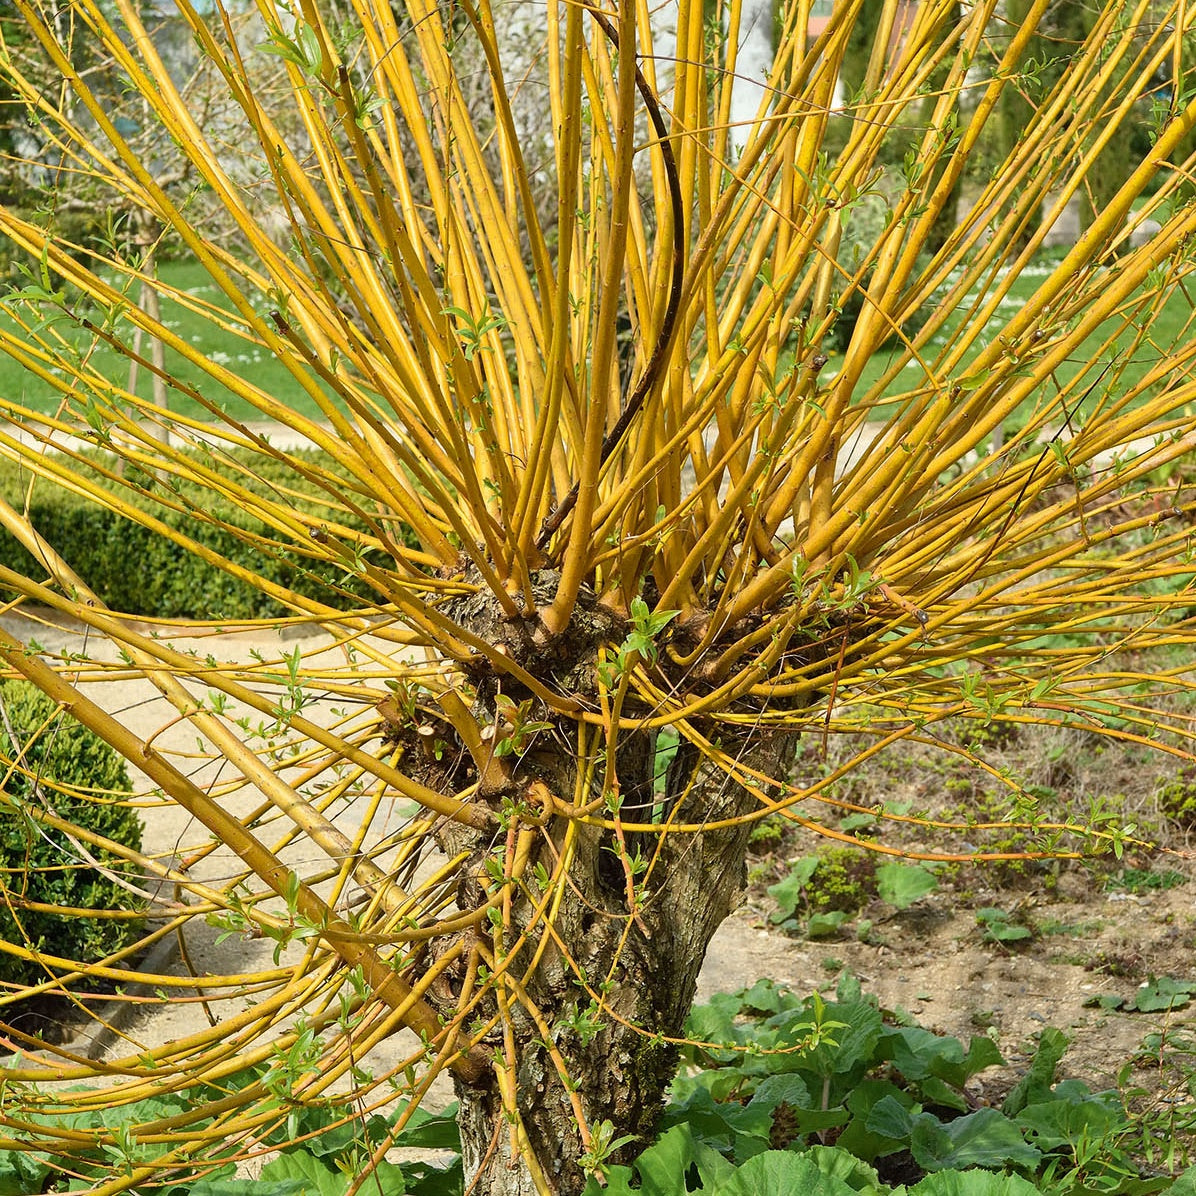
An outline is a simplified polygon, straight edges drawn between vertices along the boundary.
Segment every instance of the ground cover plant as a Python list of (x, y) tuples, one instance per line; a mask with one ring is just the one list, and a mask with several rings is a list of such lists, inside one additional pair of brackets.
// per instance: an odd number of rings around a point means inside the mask
[[(201, 266), (187, 258), (163, 261), (157, 268), (157, 279), (164, 294), (160, 305), (162, 324), (205, 359), (253, 377), (278, 400), (311, 418), (318, 418), (318, 407), (273, 356), (224, 322), (234, 316)], [(53, 379), (40, 379), (7, 355), (0, 363), (0, 388), (23, 405), (50, 415), (58, 408), (61, 392)], [(61, 324), (56, 328), (84, 353), (89, 351), (90, 364), (115, 385), (129, 387), (130, 363), (127, 357), (108, 345), (91, 346), (87, 329)], [(254, 419), (257, 414), (254, 408), (214, 385), (201, 367), (188, 362), (182, 354), (171, 353), (163, 358), (172, 375), (189, 386), (199, 386), (218, 404), (223, 404), (236, 419)], [(16, 290), (40, 281), (36, 260), (10, 272), (9, 290)], [(171, 400), (174, 413), (193, 418), (204, 418), (205, 408), (187, 395), (176, 391)], [(153, 397), (153, 371), (139, 368), (133, 379), (133, 389), (149, 402)], [(19, 334), (20, 324), (8, 315), (0, 314), (0, 325), (10, 336)], [(109, 285), (120, 286), (120, 279), (109, 274)], [(187, 296), (189, 303), (176, 302), (171, 295)], [(86, 299), (79, 295), (75, 301), (86, 305)], [(213, 305), (209, 312), (202, 306), (206, 303)]]
[[(151, 804), (182, 811), (193, 829), (161, 851), (122, 854), (171, 892), (155, 909), (158, 931), (201, 926), (274, 944), (270, 965), (252, 973), (156, 976), (164, 1005), (185, 985), (209, 1024), (176, 1044), (139, 1043), (94, 1066), (38, 1045), (8, 1069), (1, 1118), (16, 1145), (51, 1085), (60, 1110), (220, 1090), (164, 1122), (43, 1131), (56, 1156), (108, 1160), (94, 1191), (186, 1184), (227, 1148), (252, 1150), (275, 1125), (277, 1095), (256, 1084), (220, 1091), (230, 1072), (282, 1056), (287, 1099), (299, 1108), (342, 1095), (378, 1114), (405, 1099), (348, 1188), (364, 1191), (438, 1074), (455, 1081), (465, 1181), (478, 1193), (581, 1191), (652, 1138), (709, 938), (738, 898), (751, 828), (771, 816), (852, 843), (843, 816), (875, 819), (871, 848), (925, 862), (1015, 862), (1150, 849), (1114, 807), (1054, 819), (1027, 780), (990, 762), (1005, 728), (1037, 723), (1187, 763), (1192, 760), (1193, 496), (1180, 464), (1194, 446), (1191, 315), (1175, 315), (1193, 266), (1191, 37), (1196, 16), (1185, 4), (1030, 5), (1016, 22), (997, 4), (846, 2), (814, 33), (808, 4), (782, 6), (777, 53), (753, 120), (731, 127), (742, 6), (681, 3), (668, 30), (642, 6), (527, 5), (517, 26), (488, 5), (261, 4), (255, 26), (181, 2), (173, 42), (128, 4), (57, 9), (15, 0), (18, 26), (0, 22), (0, 85), (30, 130), (31, 174), (115, 199), (144, 235), (88, 258), (15, 207), (0, 208), (0, 230), (33, 265), (5, 300), (0, 349), (59, 397), (53, 411), (0, 394), (0, 448), (27, 471), (109, 506), (283, 606), (287, 630), (318, 626), (325, 636), (240, 660), (229, 643), (183, 651), (106, 604), (14, 503), (0, 519), (40, 565), (36, 575), (0, 568), (14, 614), (33, 604), (79, 621), (88, 640), (80, 653), (0, 630), (0, 658), (141, 769)], [(933, 817), (834, 789), (871, 757), (910, 744), (986, 772), (1007, 800), (991, 817)], [(280, 399), (263, 373), (203, 353), (157, 312), (172, 302), (229, 331), (287, 372), (321, 418)], [(93, 686), (140, 683), (172, 705), (170, 724), (145, 733), (113, 717)], [(1032, 273), (1052, 213), (1076, 199), (1087, 211), (1083, 236), (1044, 273)], [(311, 593), (257, 566), (282, 546), (319, 576), (342, 573), (364, 596), (346, 611), (338, 580)], [(234, 121), (214, 121), (163, 56), (185, 42)], [(208, 276), (219, 305), (155, 274), (158, 242)], [(247, 409), (312, 441), (339, 469), (290, 451), (236, 413)], [(268, 464), (326, 496), (318, 514), (255, 482)], [(173, 525), (131, 501), (150, 477), (192, 518)], [(156, 378), (148, 398), (96, 362), (110, 350)], [(99, 478), (77, 465), (67, 434), (122, 463)], [(399, 1040), (406, 1055), (379, 1075), (358, 1066), (373, 1045)], [(1006, 837), (991, 849), (950, 839), (980, 825)], [(205, 537), (227, 529), (260, 555), (242, 558)], [(1017, 101), (1019, 139), (985, 137)], [(261, 61), (279, 65), (282, 92), (256, 85)], [(957, 202), (968, 169), (981, 182), (971, 209)], [(269, 532), (247, 535), (228, 510), (252, 513)], [(886, 842), (888, 828), (914, 826), (921, 843)], [(798, 745), (826, 767), (795, 772)], [(1132, 156), (1122, 134), (1147, 126)]]
[[(984, 1196), (988, 1193), (1174, 1193), (1189, 1192), (1196, 1181), (1196, 1169), (1182, 1170), (1196, 1115), (1188, 1066), (1186, 1096), (1167, 1108), (1137, 1109), (1125, 1087), (1094, 1090), (1082, 1080), (1059, 1077), (1069, 1041), (1058, 1029), (1044, 1028), (1021, 1080), (995, 1088), (979, 1081), (1004, 1061), (990, 1036), (975, 1034), (968, 1042), (931, 1032), (901, 1011), (883, 1011), (848, 974), (829, 995), (800, 996), (766, 980), (693, 1009), (681, 1072), (671, 1086), (656, 1141), (638, 1146), (633, 1163), (606, 1167), (590, 1179), (585, 1192), (711, 1193), (799, 1191), (831, 1196), (849, 1193)], [(82, 1190), (105, 1173), (113, 1153), (135, 1152), (135, 1127), (166, 1122), (218, 1095), (256, 1088), (274, 1099), (274, 1117), (258, 1134), (267, 1162), (252, 1180), (236, 1172), (246, 1161), (232, 1145), (204, 1177), (181, 1186), (148, 1188), (178, 1196), (296, 1196), (306, 1190), (336, 1196), (349, 1191), (363, 1159), (383, 1140), (395, 1155), (377, 1166), (371, 1187), (380, 1194), (431, 1193), (448, 1196), (464, 1191), (455, 1105), (435, 1114), (416, 1111), (399, 1134), (389, 1132), (407, 1108), (369, 1117), (334, 1099), (315, 1106), (293, 1106), (283, 1077), (288, 1061), (280, 1055), (269, 1063), (230, 1072), (213, 1091), (194, 1089), (111, 1108), (69, 1112), (64, 1129), (110, 1129), (116, 1141), (94, 1157), (0, 1150), (0, 1183), (15, 1192)], [(1165, 1137), (1175, 1178), (1144, 1159)], [(47, 1105), (32, 1122), (33, 1147), (39, 1129), (63, 1116)]]

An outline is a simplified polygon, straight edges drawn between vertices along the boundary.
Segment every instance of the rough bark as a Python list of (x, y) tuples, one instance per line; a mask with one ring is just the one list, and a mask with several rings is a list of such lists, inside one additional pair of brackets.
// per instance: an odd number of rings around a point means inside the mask
[[(614, 759), (577, 760), (578, 727), (566, 716), (554, 715), (513, 681), (478, 661), (458, 691), (493, 744), (511, 734), (511, 709), (522, 702), (538, 730), (500, 760), (479, 761), (454, 734), (451, 715), (418, 701), (415, 719), (394, 717), (392, 728), (419, 780), (450, 794), (476, 782), (496, 813), (495, 827), (483, 830), (446, 822), (437, 833), (445, 853), (468, 858), (457, 874), (456, 906), (476, 910), (496, 891), (507, 895), (502, 926), (475, 930), (435, 995), (445, 1019), (457, 1013), (473, 962), (512, 978), (473, 987), (484, 994), (469, 1011), (471, 1033), (488, 1026), (480, 1048), (496, 1065), (479, 1083), (457, 1084), (466, 1181), (475, 1196), (520, 1196), (547, 1191), (568, 1196), (585, 1188), (584, 1147), (573, 1100), (590, 1130), (606, 1122), (613, 1137), (634, 1136), (620, 1154), (629, 1158), (650, 1141), (677, 1058), (667, 1039), (681, 1036), (708, 942), (743, 890), (748, 823), (702, 832), (626, 832), (557, 814), (539, 818), (527, 795), (545, 791), (573, 803), (582, 777), (603, 816), (614, 793), (623, 823), (664, 826), (732, 820), (757, 808), (755, 799), (685, 741), (673, 753), (661, 784), (654, 781), (659, 744), (655, 732), (623, 730)], [(507, 618), (482, 589), (445, 607), (452, 618), (557, 691), (583, 701), (594, 699), (598, 646), (620, 644), (628, 628), (585, 591), (565, 633), (549, 638), (535, 615), (555, 594), (556, 573), (540, 572), (526, 618)], [(748, 727), (737, 741), (722, 728), (721, 749), (768, 776), (782, 776), (794, 737)], [(535, 874), (547, 879), (567, 852), (570, 866), (548, 929), (542, 919), (529, 928), (540, 893)], [(519, 884), (504, 880), (516, 841), (533, 846)], [(648, 866), (634, 877), (631, 897), (626, 861), (639, 855)], [(633, 695), (623, 713), (635, 716)]]
[[(566, 952), (551, 944), (525, 988), (551, 1027), (589, 1127), (609, 1121), (616, 1135), (635, 1135), (622, 1156), (632, 1155), (649, 1142), (676, 1064), (676, 1049), (657, 1036), (679, 1037), (694, 995), (698, 973), (713, 933), (734, 906), (743, 888), (748, 825), (694, 835), (665, 836), (637, 921), (629, 916), (625, 875), (611, 836), (587, 827), (577, 850), (569, 890), (555, 924)], [(516, 1083), (519, 1116), (548, 1190), (565, 1194), (580, 1192), (587, 1179), (578, 1161), (584, 1151), (570, 1097), (527, 1012), (514, 1005), (510, 1014), (518, 1064)], [(521, 1196), (542, 1190), (523, 1160), (513, 1157), (510, 1125), (496, 1078), (491, 1075), (482, 1085), (457, 1086), (466, 1178), (478, 1196)], [(670, 770), (670, 792), (684, 791), (695, 768), (697, 776), (676, 816), (679, 821), (718, 820), (754, 809), (755, 800), (689, 751), (680, 751)], [(620, 777), (626, 795), (633, 761), (641, 791), (651, 792), (651, 752), (643, 746), (620, 755)], [(786, 744), (763, 740), (742, 749), (754, 767), (771, 770), (779, 766)], [(605, 1008), (595, 1011), (590, 991), (605, 990)], [(656, 843), (642, 843), (645, 856), (656, 850)]]

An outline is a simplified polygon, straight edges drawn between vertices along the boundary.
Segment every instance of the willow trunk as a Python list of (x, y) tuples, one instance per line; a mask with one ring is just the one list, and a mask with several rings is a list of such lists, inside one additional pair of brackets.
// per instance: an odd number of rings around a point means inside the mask
[[(533, 933), (512, 971), (520, 980), (521, 997), (488, 1009), (500, 1018), (487, 1044), (494, 1059), (516, 1060), (504, 1099), (502, 1065), (475, 1084), (457, 1083), (466, 1188), (479, 1196), (529, 1196), (547, 1191), (567, 1195), (581, 1192), (587, 1183), (575, 1100), (591, 1133), (632, 1139), (605, 1160), (623, 1163), (650, 1143), (678, 1058), (671, 1040), (681, 1036), (710, 939), (743, 893), (749, 822), (699, 833), (626, 835), (622, 847), (613, 831), (590, 824), (574, 827), (567, 885), (544, 950), (534, 971), (525, 972), (544, 927)], [(738, 819), (756, 807), (755, 799), (690, 747), (679, 748), (653, 791), (658, 745), (646, 734), (622, 740), (618, 764), (623, 819), (689, 823)], [(750, 766), (774, 776), (783, 766), (794, 736), (757, 737), (730, 747)], [(564, 821), (545, 828), (539, 859), (549, 874), (570, 833)], [(467, 875), (484, 877), (495, 839), (476, 836)], [(502, 935), (509, 944), (527, 920), (533, 903), (524, 895)], [(563, 756), (542, 777), (545, 784), (562, 785), (577, 762)], [(628, 860), (650, 861), (650, 869), (631, 880), (639, 889), (631, 912)], [(482, 899), (466, 882), (458, 898), (466, 905)], [(544, 1025), (550, 1028), (556, 1060), (545, 1046)], [(462, 833), (454, 828), (454, 850), (464, 846)]]

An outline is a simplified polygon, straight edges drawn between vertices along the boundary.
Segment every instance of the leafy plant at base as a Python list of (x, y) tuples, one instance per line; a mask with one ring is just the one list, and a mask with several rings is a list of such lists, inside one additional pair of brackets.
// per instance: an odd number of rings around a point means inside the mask
[[(133, 790), (124, 760), (102, 739), (57, 708), (54, 702), (28, 683), (9, 681), (0, 686), (0, 758), (5, 772), (0, 791), (0, 937), (10, 948), (0, 953), (0, 982), (12, 989), (34, 986), (74, 968), (73, 960), (84, 968), (116, 953), (139, 938), (144, 900), (136, 886), (138, 876), (120, 857), (87, 836), (99, 836), (120, 848), (141, 850), (141, 824), (137, 812), (124, 803)], [(90, 987), (87, 973), (71, 987)]]
[[(1024, 1079), (1010, 1091), (1001, 1108), (972, 1108), (964, 1090), (970, 1079), (1002, 1060), (994, 1045), (982, 1035), (965, 1045), (912, 1024), (885, 1021), (849, 977), (832, 1003), (797, 995), (767, 981), (694, 1010), (690, 1028), (696, 1038), (714, 1031), (727, 1037), (688, 1051), (691, 1067), (676, 1081), (660, 1137), (627, 1165), (604, 1166), (596, 1148), (588, 1196), (605, 1191), (753, 1196), (762, 1191), (970, 1196), (1115, 1192), (1142, 1195), (1189, 1192), (1196, 1173), (1142, 1178), (1127, 1149), (1146, 1132), (1114, 1092), (1093, 1092), (1077, 1080), (1055, 1081), (1068, 1039), (1055, 1029), (1046, 1030)], [(433, 1116), (401, 1107), (389, 1116), (364, 1118), (338, 1101), (288, 1110), (284, 1099), (276, 1104), (277, 1128), (263, 1133), (260, 1146), (279, 1150), (253, 1179), (236, 1177), (231, 1162), (198, 1179), (153, 1187), (160, 1196), (347, 1195), (363, 1158), (380, 1146), (452, 1155), (461, 1149), (452, 1107)], [(459, 1157), (444, 1164), (407, 1156), (400, 1162), (380, 1162), (370, 1183), (381, 1196), (404, 1193), (449, 1196), (464, 1190)], [(73, 1131), (98, 1123), (127, 1138), (129, 1128), (205, 1107), (220, 1091), (196, 1089), (69, 1119)], [(58, 1190), (53, 1163), (11, 1149), (0, 1153), (0, 1191)], [(227, 1076), (222, 1090), (247, 1090), (266, 1079), (265, 1068), (252, 1068)], [(84, 1181), (103, 1176), (103, 1166), (73, 1159)], [(863, 1015), (865, 1032), (857, 1036), (843, 1019)], [(903, 1187), (883, 1177), (897, 1168), (907, 1176)], [(393, 1130), (406, 1113), (406, 1128)]]
[[(643, 1191), (721, 1193), (767, 1191), (958, 1194), (1012, 1193), (1187, 1192), (1196, 1180), (1196, 1168), (1178, 1177), (1142, 1175), (1131, 1151), (1148, 1132), (1115, 1091), (1095, 1092), (1079, 1080), (1055, 1080), (1068, 1040), (1059, 1030), (1045, 1029), (1026, 1074), (998, 1107), (975, 1106), (965, 1087), (974, 1076), (1004, 1061), (991, 1038), (976, 1036), (966, 1045), (904, 1021), (893, 1025), (848, 977), (833, 1002), (798, 996), (768, 981), (694, 1009), (688, 1031), (698, 1045), (686, 1049), (687, 1071), (675, 1082), (660, 1141), (607, 1177), (613, 1192)], [(827, 1028), (814, 1047), (808, 1041), (811, 1026)], [(682, 1180), (693, 1168), (699, 1178), (697, 1187)], [(592, 1183), (587, 1196), (602, 1190)]]
[[(916, 829), (923, 859), (1023, 859), (1147, 849), (1109, 806), (1075, 819), (1044, 817), (1023, 780), (984, 758), (1005, 726), (1038, 723), (1191, 760), (1190, 672), (1157, 663), (1194, 645), (1192, 490), (1167, 474), (1196, 444), (1193, 167), (1192, 6), (1101, 4), (1040, 86), (1034, 40), (1058, 35), (1047, 0), (1010, 22), (1002, 5), (845, 0), (812, 36), (807, 3), (778, 10), (781, 35), (757, 113), (738, 129), (735, 56), (749, 9), (683, 0), (668, 31), (637, 6), (357, 3), (343, 22), (309, 0), (256, 6), (265, 33), (247, 38), (230, 12), (179, 2), (169, 43), (131, 5), (14, 0), (16, 20), (0, 27), (0, 88), (29, 119), (29, 176), (67, 178), (125, 209), (148, 237), (83, 264), (54, 232), (0, 207), (0, 233), (35, 266), (1, 301), (0, 349), (60, 400), (53, 412), (0, 394), (0, 451), (35, 480), (65, 487), (256, 591), (302, 639), (249, 655), (217, 636), (181, 647), (111, 610), (14, 501), (0, 519), (36, 564), (0, 573), (20, 617), (70, 616), (106, 649), (87, 662), (33, 647), (37, 624), (0, 628), (0, 659), (134, 762), (191, 829), (169, 857), (134, 860), (167, 882), (158, 912), (181, 937), (210, 918), (269, 948), (256, 971), (185, 977), (210, 1023), (180, 1043), (97, 1063), (95, 1088), (63, 1098), (64, 1110), (219, 1084), (233, 1057), (286, 1058), (272, 1085), (229, 1092), (218, 1141), (173, 1122), (166, 1152), (154, 1127), (62, 1135), (58, 1152), (109, 1158), (114, 1183), (147, 1182), (257, 1138), (266, 1101), (318, 1104), (337, 1085), (379, 1110), (451, 1073), (458, 1093), (464, 1174), (479, 1196), (585, 1188), (585, 1166), (614, 1175), (655, 1122), (709, 938), (737, 899), (751, 826), (771, 816), (834, 838), (845, 815)], [(834, 788), (860, 762), (906, 742), (986, 770), (1002, 798), (1000, 851), (935, 850), (935, 838), (976, 824), (845, 803)], [(302, 408), (203, 348), (153, 308), (158, 294), (285, 370), (308, 403)], [(1175, 88), (1138, 160), (1110, 171), (1108, 150), (1157, 98), (1163, 70)], [(108, 687), (133, 680), (160, 696), (160, 727), (141, 733), (112, 715)], [(1061, 257), (1039, 252), (1067, 203), (1097, 195), (1084, 237)], [(42, 1052), (7, 1077), (65, 1088), (89, 1066)], [(984, 134), (1012, 95), (1032, 97), (1017, 139), (993, 154)], [(205, 273), (213, 292), (169, 284), (155, 274), (156, 242)], [(195, 46), (209, 104), (162, 59), (168, 45)], [(940, 1162), (962, 1148), (948, 1127), (901, 1106)], [(386, 1077), (367, 1077), (358, 1060), (380, 1042), (405, 1043)], [(823, 1042), (809, 1056), (827, 1092), (848, 1082)], [(324, 451), (338, 468), (285, 448), (258, 419)], [(0, 1123), (16, 1134), (30, 1111), (9, 1092)], [(844, 1037), (867, 1068), (865, 1009)], [(942, 733), (960, 720), (985, 728), (973, 746)], [(281, 73), (282, 94), (258, 85), (261, 54)], [(800, 737), (825, 767), (794, 772)], [(154, 398), (128, 384), (132, 367), (154, 375)], [(852, 222), (867, 201), (872, 231), (852, 244)], [(967, 211), (957, 201), (967, 172), (982, 180)], [(838, 75), (852, 79), (845, 111), (834, 111)], [(272, 566), (298, 560), (304, 584)]]
[[(272, 1154), (254, 1178), (238, 1177), (235, 1162), (214, 1160), (201, 1178), (181, 1178), (132, 1189), (167, 1196), (345, 1196), (373, 1151), (381, 1147), (408, 1152), (401, 1163), (381, 1162), (373, 1173), (372, 1190), (382, 1196), (460, 1196), (463, 1188), (454, 1105), (434, 1115), (401, 1104), (388, 1116), (363, 1117), (359, 1111), (335, 1100), (310, 1106), (288, 1108), (284, 1100), (274, 1101), (274, 1119), (261, 1134), (259, 1148)], [(112, 1135), (114, 1143), (133, 1141), (136, 1128), (193, 1113), (188, 1123), (211, 1131), (220, 1114), (207, 1109), (229, 1091), (253, 1091), (265, 1080), (265, 1068), (248, 1068), (225, 1077), (221, 1090), (197, 1088), (89, 1113), (68, 1115), (62, 1127), (76, 1132), (101, 1127)], [(110, 1146), (92, 1157), (76, 1154), (68, 1160), (73, 1179), (62, 1171), (56, 1157), (9, 1149), (0, 1149), (0, 1194), (18, 1196), (35, 1191), (83, 1190), (104, 1180)], [(161, 1143), (155, 1147), (132, 1147), (139, 1156), (132, 1161), (144, 1164), (168, 1152)], [(31, 1146), (38, 1146), (37, 1128), (59, 1114), (42, 1114), (30, 1129)]]

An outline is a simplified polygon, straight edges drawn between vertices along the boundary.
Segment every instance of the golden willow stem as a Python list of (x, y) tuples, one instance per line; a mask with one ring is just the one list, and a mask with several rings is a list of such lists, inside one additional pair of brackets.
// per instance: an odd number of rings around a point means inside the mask
[[(182, 773), (104, 710), (78, 692), (4, 630), (0, 628), (0, 659), (27, 678), (71, 715), (136, 766), (192, 816), (228, 846), (279, 896), (295, 898), (297, 914), (319, 930), (320, 938), (350, 967), (360, 966), (375, 995), (404, 1016), (404, 1023), (434, 1044), (443, 1031), (437, 1013), (427, 1005), (413, 998), (412, 990), (371, 947), (361, 942), (356, 930), (333, 912), (294, 872), (270, 852), (231, 815), (222, 809)], [(452, 1066), (464, 1078), (477, 1077), (487, 1064), (464, 1054)]]
[(596, 315), (595, 339), (587, 382), (588, 404), (577, 479), (578, 497), (563, 559), (557, 595), (543, 617), (550, 634), (561, 630), (569, 621), (588, 565), (590, 519), (596, 504), (602, 449), (605, 435), (608, 394), (617, 381), (615, 339), (631, 191), (635, 140), (634, 113), (637, 90), (637, 33), (634, 0), (620, 0), (617, 7), (618, 83), (615, 116), (615, 158), (610, 164), (611, 202), (605, 260)]
[[(368, 753), (347, 743), (301, 715), (294, 715), (288, 720), (292, 730), (311, 739), (336, 752), (344, 759), (367, 770), (408, 798), (445, 817), (479, 828), (489, 825), (492, 817), (489, 811), (465, 799), (454, 800), (422, 785)], [(196, 667), (194, 660), (163, 643), (138, 634), (114, 617), (92, 607), (74, 605), (53, 592), (0, 565), (0, 581), (14, 589), (32, 595), (47, 606), (80, 615), (89, 626), (131, 649), (140, 650), (157, 666), (185, 675)], [(208, 682), (234, 700), (271, 717), (277, 709), (268, 698), (220, 673), (209, 676)]]
[(555, 288), (545, 380), (546, 392), (538, 411), (529, 449), (528, 466), (515, 508), (514, 521), (517, 532), (517, 551), (526, 559), (534, 559), (533, 540), (548, 488), (549, 470), (557, 442), (563, 398), (570, 372), (571, 323), (569, 290), (577, 222), (582, 90), (583, 12), (582, 4), (567, 4), (562, 54), (549, 53), (550, 68), (563, 79), (552, 89), (554, 124), (560, 131), (555, 144), (559, 190), (557, 221), (559, 250), (556, 266), (558, 283)]

